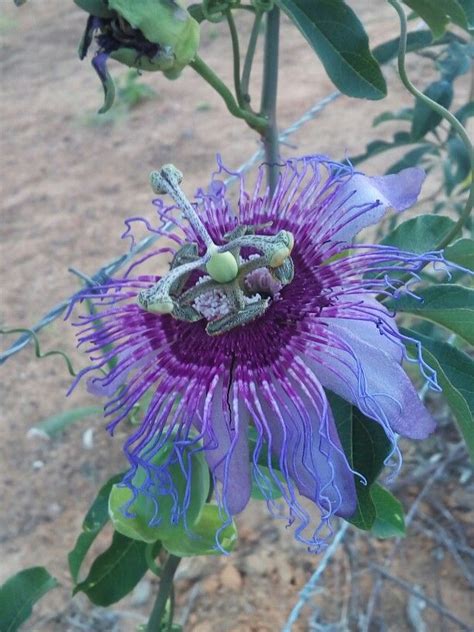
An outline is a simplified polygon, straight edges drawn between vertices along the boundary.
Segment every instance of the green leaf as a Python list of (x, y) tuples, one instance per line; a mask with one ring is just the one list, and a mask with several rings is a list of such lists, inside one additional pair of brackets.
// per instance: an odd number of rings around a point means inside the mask
[(58, 586), (57, 580), (51, 576), (47, 570), (43, 567), (38, 566), (25, 569), (11, 577), (0, 587), (0, 630), (3, 632), (14, 632), (32, 615), (32, 608), (35, 603), (50, 590)]
[(276, 0), (276, 2), (295, 24), (319, 57), (335, 86), (345, 94), (356, 98), (380, 99), (386, 96), (386, 84), (378, 64), (369, 48), (368, 38), (362, 25), (354, 12), (341, 0)]
[(422, 300), (417, 300), (410, 296), (404, 296), (397, 300), (390, 299), (385, 304), (389, 309), (393, 309), (398, 312), (405, 312), (438, 324), (457, 334), (474, 346), (474, 290), (457, 285), (437, 284), (416, 292)]
[(391, 450), (391, 444), (381, 425), (362, 414), (357, 408), (331, 392), (327, 391), (328, 399), (334, 416), (339, 437), (345, 453), (353, 469), (363, 475), (367, 481), (366, 485), (361, 481), (359, 476), (355, 476), (355, 481), (357, 496), (357, 510), (347, 521), (363, 530), (370, 530), (376, 518), (376, 509), (370, 494), (371, 487), (379, 475)]
[(48, 437), (52, 437), (58, 434), (74, 423), (89, 416), (101, 414), (103, 413), (103, 409), (95, 406), (83, 407), (68, 411), (63, 412), (52, 416), (38, 423), (32, 430), (37, 431), (42, 434), (46, 434)]
[(404, 2), (424, 20), (430, 28), (436, 38), (441, 37), (444, 33), (448, 24), (452, 22), (464, 29), (468, 29), (468, 19), (462, 3), (457, 0), (404, 0)]
[(466, 238), (458, 240), (444, 250), (446, 259), (469, 270), (474, 271), (474, 240)]
[[(146, 544), (126, 537), (119, 533), (114, 532), (111, 545), (107, 550), (96, 558), (86, 579), (75, 587), (73, 593), (84, 592), (94, 604), (105, 607), (117, 602), (131, 592), (148, 570), (145, 554)], [(158, 542), (153, 551), (153, 557), (157, 556), (162, 544)]]
[[(114, 485), (109, 496), (109, 514), (116, 530), (130, 538), (150, 543), (160, 539), (164, 539), (172, 534), (183, 535), (187, 528), (192, 527), (198, 518), (209, 493), (210, 481), (209, 470), (202, 451), (187, 449), (181, 456), (181, 462), (172, 462), (166, 466), (175, 487), (174, 495), (168, 489), (165, 494), (157, 484), (146, 493), (138, 492), (135, 499), (131, 488), (121, 485)], [(170, 441), (150, 460), (154, 466), (166, 464), (174, 450), (174, 445)], [(147, 471), (140, 465), (132, 481), (132, 486), (139, 491), (147, 480)], [(177, 509), (184, 507), (186, 493), (189, 492), (189, 504), (187, 505), (185, 518), (182, 514), (177, 518)], [(188, 491), (188, 480), (190, 487)]]
[(394, 134), (393, 140), (391, 142), (380, 140), (373, 141), (367, 144), (365, 153), (350, 158), (350, 162), (355, 165), (379, 154), (408, 144), (412, 144), (410, 133), (401, 131)]
[[(262, 440), (261, 443), (257, 462), (260, 466), (264, 467), (268, 467), (269, 459), (273, 470), (278, 471), (280, 468), (280, 466), (277, 458), (271, 454), (269, 455), (268, 447), (268, 443)], [(248, 430), (248, 434), (249, 452), (254, 453), (256, 449), (258, 440), (258, 433), (254, 427), (250, 427)]]
[(458, 0), (459, 5), (461, 6), (465, 14), (468, 25), (469, 30), (474, 29), (474, 0)]
[(446, 192), (450, 195), (454, 188), (462, 182), (467, 183), (470, 176), (471, 169), (470, 152), (460, 137), (454, 136), (447, 141), (446, 147), (448, 151), (448, 155), (443, 164), (443, 168), (445, 177), (445, 186)]
[(372, 534), (377, 537), (382, 539), (398, 537), (404, 537), (406, 534), (403, 508), (400, 502), (386, 489), (376, 483), (371, 488), (370, 492), (371, 498), (375, 506), (376, 517), (371, 530)]
[(237, 530), (233, 519), (230, 524), (225, 525), (226, 520), (217, 506), (212, 504), (205, 504), (198, 520), (189, 531), (182, 534), (173, 534), (163, 540), (163, 547), (171, 554), (181, 557), (204, 555), (219, 555), (224, 553), (218, 546), (216, 538), (218, 537), (220, 546), (226, 553), (230, 553), (233, 549), (237, 541)]
[[(379, 45), (373, 49), (373, 54), (379, 64), (385, 64), (397, 57), (400, 43), (400, 38), (398, 37)], [(407, 52), (413, 52), (427, 47), (434, 42), (432, 34), (429, 30), (421, 30), (413, 32), (407, 34)]]
[(282, 497), (282, 492), (280, 488), (274, 480), (274, 476), (277, 476), (284, 484), (284, 478), (280, 471), (278, 470), (271, 472), (268, 467), (261, 465), (260, 464), (259, 469), (261, 475), (257, 482), (254, 471), (253, 473), (251, 495), (252, 498), (258, 500), (275, 500)]
[(401, 109), (394, 112), (388, 111), (382, 113), (375, 117), (373, 120), (372, 126), (375, 127), (385, 122), (398, 121), (403, 120), (408, 121), (412, 121), (413, 112), (413, 108), (408, 108), (406, 107)]
[(447, 235), (448, 235), (455, 225), (454, 221), (447, 217), (436, 215), (421, 215), (402, 223), (384, 238), (380, 244), (393, 246), (399, 249), (420, 254), (433, 250), (440, 241)]
[[(414, 140), (419, 140), (424, 137), (427, 133), (434, 130), (442, 120), (442, 116), (429, 107), (425, 102), (417, 98), (412, 122), (411, 135)], [(450, 82), (443, 80), (439, 80), (431, 84), (424, 90), (423, 94), (432, 100), (448, 109), (453, 99), (453, 88)]]
[(444, 396), (457, 421), (459, 429), (465, 441), (472, 459), (474, 463), (474, 422), (473, 418), (474, 408), (474, 362), (468, 355), (445, 342), (439, 341), (409, 329), (401, 329), (403, 334), (414, 338), (422, 343), (424, 360), (435, 370)]
[(412, 167), (419, 166), (422, 161), (422, 159), (428, 152), (431, 157), (438, 154), (437, 153), (431, 144), (425, 144), (418, 146), (405, 154), (401, 159), (394, 163), (386, 170), (385, 174), (395, 174), (400, 172), (401, 170)]
[[(470, 101), (456, 111), (455, 114), (456, 117), (464, 126), (469, 118), (474, 117), (474, 101)], [(453, 133), (457, 133), (454, 130)]]
[(108, 498), (113, 485), (124, 477), (122, 472), (107, 481), (101, 488), (86, 515), (82, 525), (83, 532), (79, 536), (73, 549), (68, 555), (68, 559), (69, 567), (73, 581), (77, 582), (79, 573), (82, 563), (86, 556), (87, 552), (101, 530), (105, 525), (109, 519), (108, 510)]

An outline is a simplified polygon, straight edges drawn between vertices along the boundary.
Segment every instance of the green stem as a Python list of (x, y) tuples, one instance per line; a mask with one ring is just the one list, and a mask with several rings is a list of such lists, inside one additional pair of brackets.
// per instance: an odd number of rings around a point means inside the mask
[(474, 205), (474, 148), (465, 129), (458, 119), (448, 110), (425, 95), (421, 92), (412, 84), (407, 75), (405, 64), (405, 60), (407, 44), (407, 22), (404, 10), (397, 0), (388, 0), (398, 14), (400, 22), (400, 41), (398, 57), (398, 69), (401, 80), (409, 92), (422, 101), (446, 120), (458, 133), (466, 147), (470, 158), (471, 172), (471, 181), (469, 195), (464, 209), (452, 230), (437, 245), (435, 249), (440, 250), (444, 248), (461, 232), (463, 227), (469, 218), (472, 209)]
[(250, 78), (255, 52), (263, 16), (262, 11), (256, 11), (255, 17), (249, 40), (242, 73), (241, 86), (241, 90), (245, 104), (249, 105), (250, 101), (249, 88)]
[(218, 76), (214, 72), (198, 55), (189, 65), (219, 93), (223, 99), (229, 111), (233, 116), (245, 120), (250, 127), (263, 135), (267, 127), (267, 122), (265, 118), (244, 110), (240, 108), (231, 92)]
[(172, 585), (171, 588), (169, 600), (170, 602), (169, 614), (168, 623), (168, 632), (171, 632), (174, 618), (175, 604), (175, 594), (174, 585)]
[[(173, 590), (173, 581), (175, 573), (182, 558), (170, 554), (162, 572), (158, 594), (146, 628), (147, 632), (159, 632), (166, 610), (166, 604)], [(173, 615), (171, 611), (169, 615)]]
[(161, 575), (161, 571), (160, 567), (156, 563), (155, 558), (153, 553), (156, 546), (156, 542), (147, 544), (145, 551), (145, 558), (149, 569), (155, 576), (160, 577)]
[(244, 107), (244, 101), (241, 89), (240, 76), (240, 50), (238, 34), (232, 12), (229, 8), (226, 12), (226, 16), (230, 32), (232, 45), (233, 57), (233, 76), (235, 92), (239, 107)]
[(280, 12), (276, 4), (267, 15), (264, 52), (264, 65), (261, 113), (267, 118), (267, 126), (263, 136), (265, 155), (267, 166), (267, 179), (270, 190), (273, 194), (277, 184), (279, 172), (279, 146), (276, 108), (278, 77), (279, 34)]

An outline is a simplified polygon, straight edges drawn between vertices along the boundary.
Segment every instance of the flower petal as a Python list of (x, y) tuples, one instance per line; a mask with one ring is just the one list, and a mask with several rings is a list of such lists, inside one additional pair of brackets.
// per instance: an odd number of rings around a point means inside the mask
[(436, 424), (420, 400), (414, 387), (400, 364), (383, 350), (367, 342), (348, 327), (342, 327), (337, 324), (329, 323), (330, 334), (339, 341), (339, 348), (325, 349), (326, 353), (316, 352), (317, 362), (310, 364), (322, 385), (359, 407), (362, 412), (402, 435), (415, 439), (426, 438), (434, 429)]
[[(324, 318), (330, 329), (337, 324), (341, 336), (348, 337), (352, 332), (358, 339), (383, 351), (400, 365), (403, 358), (403, 345), (395, 341), (400, 335), (394, 319), (390, 315), (384, 305), (370, 296), (360, 294), (350, 296), (351, 300), (337, 303), (337, 316), (329, 318), (324, 314)], [(344, 335), (341, 330), (345, 331)]]
[[(262, 403), (271, 436), (270, 449), (296, 486), (300, 494), (316, 503), (319, 508), (329, 516), (333, 514), (346, 517), (352, 515), (356, 508), (356, 497), (354, 477), (343, 451), (331, 412), (325, 396), (315, 378), (306, 367), (301, 364), (297, 370), (306, 374), (304, 380), (305, 388), (286, 379), (287, 388), (283, 388), (280, 384), (273, 384), (274, 396), (266, 396), (267, 403)], [(319, 387), (320, 392), (313, 391)]]
[(357, 173), (339, 188), (333, 204), (337, 205), (343, 203), (338, 210), (338, 215), (342, 216), (346, 212), (346, 219), (332, 236), (333, 240), (351, 242), (357, 233), (366, 227), (378, 222), (390, 207), (397, 211), (402, 211), (411, 206), (416, 202), (425, 178), (425, 172), (419, 168), (407, 168), (398, 173), (380, 177), (370, 177)]
[(239, 404), (235, 396), (232, 403), (232, 414), (228, 409), (226, 398), (226, 391), (221, 380), (211, 394), (212, 401), (210, 409), (210, 416), (204, 424), (203, 441), (205, 448), (205, 456), (214, 477), (223, 485), (222, 496), (222, 503), (226, 511), (231, 515), (241, 512), (248, 503), (251, 492), (251, 481), (247, 432), (248, 428), (248, 415)]

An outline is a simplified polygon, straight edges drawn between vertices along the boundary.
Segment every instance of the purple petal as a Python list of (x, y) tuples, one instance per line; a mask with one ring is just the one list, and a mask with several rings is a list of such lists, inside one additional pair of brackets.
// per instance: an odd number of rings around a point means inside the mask
[(380, 221), (388, 209), (392, 208), (397, 211), (402, 211), (411, 206), (416, 202), (425, 178), (425, 172), (419, 168), (407, 168), (398, 173), (380, 177), (370, 177), (360, 174), (356, 174), (340, 187), (334, 202), (335, 206), (345, 200), (338, 212), (341, 216), (348, 211), (347, 219), (331, 238), (335, 240), (351, 242), (357, 234), (364, 228)]
[(251, 492), (251, 480), (247, 434), (248, 428), (248, 414), (239, 407), (234, 397), (232, 415), (228, 411), (228, 407), (226, 399), (227, 389), (223, 389), (222, 382), (219, 383), (212, 395), (211, 415), (205, 427), (203, 439), (204, 447), (209, 446), (204, 452), (211, 471), (214, 476), (223, 486), (222, 498), (224, 507), (231, 516), (242, 511), (248, 503)]
[(348, 352), (333, 348), (319, 358), (319, 362), (312, 364), (313, 370), (323, 385), (357, 406), (368, 416), (376, 419), (399, 434), (415, 439), (424, 439), (435, 429), (434, 421), (420, 400), (416, 390), (401, 366), (381, 348), (370, 344), (349, 327), (342, 327), (337, 324), (329, 323), (330, 332), (348, 347)]
[[(267, 404), (265, 409), (267, 422), (271, 433), (270, 449), (296, 486), (300, 494), (316, 503), (324, 511), (346, 517), (353, 514), (356, 508), (356, 495), (354, 477), (343, 451), (332, 414), (323, 393), (320, 393), (319, 404), (294, 383), (290, 387), (292, 396), (277, 384), (274, 385), (276, 396), (273, 400), (272, 411)], [(313, 375), (310, 380), (317, 382)]]
[(329, 318), (325, 316), (324, 320), (328, 323), (330, 329), (337, 324), (340, 335), (345, 339), (352, 333), (360, 340), (381, 350), (400, 365), (403, 358), (403, 345), (399, 342), (400, 336), (394, 319), (389, 315), (388, 311), (379, 301), (366, 295), (351, 295), (351, 302), (340, 302), (337, 306), (337, 312), (341, 317)]

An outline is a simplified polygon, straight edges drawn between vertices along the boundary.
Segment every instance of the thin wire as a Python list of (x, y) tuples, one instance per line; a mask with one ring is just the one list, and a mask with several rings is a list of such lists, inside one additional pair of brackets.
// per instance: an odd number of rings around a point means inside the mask
[[(33, 336), (32, 334), (39, 331), (61, 316), (77, 295), (76, 293), (56, 305), (35, 324), (29, 328), (5, 351), (0, 354), (0, 365), (4, 363), (8, 358), (17, 353), (26, 346)], [(159, 235), (150, 235), (142, 240), (133, 248), (129, 252), (118, 257), (98, 270), (91, 278), (94, 283), (101, 284), (114, 273), (138, 254), (149, 247), (159, 239)], [(331, 103), (341, 95), (338, 90), (325, 97), (310, 108), (296, 121), (279, 135), (279, 143), (284, 143), (288, 137), (296, 132), (307, 123), (315, 118)], [(228, 178), (224, 183), (228, 186), (237, 180), (238, 176), (246, 172), (264, 156), (264, 151), (262, 147), (237, 169), (236, 174)], [(171, 229), (172, 224), (168, 222), (163, 229), (167, 231)]]
[(344, 538), (349, 527), (349, 523), (345, 522), (337, 532), (329, 547), (327, 548), (316, 569), (309, 580), (300, 592), (298, 601), (293, 608), (281, 632), (291, 632), (293, 626), (299, 617), (302, 609), (314, 594), (318, 582), (322, 576), (332, 558), (338, 549), (340, 544)]

